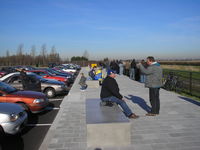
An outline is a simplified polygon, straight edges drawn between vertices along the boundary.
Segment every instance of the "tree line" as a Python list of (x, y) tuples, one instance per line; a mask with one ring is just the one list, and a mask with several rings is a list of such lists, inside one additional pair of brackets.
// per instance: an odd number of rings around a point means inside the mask
[[(47, 66), (51, 63), (55, 63), (59, 64), (64, 63), (69, 63), (70, 61), (70, 60), (68, 59), (62, 60), (58, 52), (56, 52), (56, 50), (55, 46), (52, 46), (49, 54), (48, 52), (45, 44), (42, 45), (40, 53), (37, 56), (36, 51), (36, 47), (34, 46), (31, 47), (30, 53), (24, 53), (24, 51), (23, 44), (20, 44), (17, 49), (16, 54), (10, 55), (10, 53), (8, 49), (6, 52), (6, 56), (1, 56), (0, 59), (0, 66), (8, 66), (25, 65), (29, 65), (38, 67), (38, 66), (42, 67), (43, 66)], [(83, 61), (88, 61), (88, 58), (85, 58), (88, 56), (88, 52), (86, 50), (83, 55), (84, 56), (74, 56), (71, 58), (71, 61)]]

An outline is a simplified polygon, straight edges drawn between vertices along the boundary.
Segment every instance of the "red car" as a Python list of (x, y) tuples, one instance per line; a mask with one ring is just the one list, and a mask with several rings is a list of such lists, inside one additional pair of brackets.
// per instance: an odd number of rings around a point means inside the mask
[(10, 85), (3, 82), (0, 82), (0, 102), (15, 103), (16, 103), (22, 106), (26, 111), (34, 113), (38, 113), (44, 111), (47, 106), (49, 105), (49, 102), (45, 94), (41, 93), (42, 92), (28, 91), (22, 91), (18, 90)]
[(47, 79), (51, 79), (63, 82), (67, 85), (69, 85), (69, 83), (67, 77), (59, 76), (57, 76), (45, 70), (29, 70), (25, 72), (32, 72), (42, 77)]
[(6, 73), (7, 72), (0, 71), (0, 78), (4, 76)]

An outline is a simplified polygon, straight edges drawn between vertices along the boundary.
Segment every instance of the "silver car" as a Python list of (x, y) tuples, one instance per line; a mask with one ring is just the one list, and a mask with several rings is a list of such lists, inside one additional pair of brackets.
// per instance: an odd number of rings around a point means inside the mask
[(20, 106), (16, 104), (10, 103), (0, 103), (0, 136), (4, 134), (11, 134), (13, 135), (19, 133), (23, 127), (24, 127), (27, 122), (27, 118), (28, 116), (25, 110)]
[[(30, 73), (30, 72), (26, 74), (31, 78), (35, 78), (39, 80), (40, 80), (41, 84), (41, 88), (42, 92), (46, 94), (48, 98), (51, 98), (59, 94), (66, 94), (68, 90), (69, 92), (69, 87), (62, 82), (55, 80), (48, 79), (48, 80), (43, 78), (39, 76), (34, 73)], [(6, 75), (1, 78), (0, 77), (0, 81), (10, 84), (11, 86), (16, 88), (17, 89), (22, 90), (23, 88), (19, 72), (15, 72)]]

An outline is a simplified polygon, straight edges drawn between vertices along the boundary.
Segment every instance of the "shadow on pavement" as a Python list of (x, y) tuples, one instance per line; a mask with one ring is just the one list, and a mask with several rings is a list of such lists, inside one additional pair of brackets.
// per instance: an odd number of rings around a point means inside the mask
[(198, 106), (200, 106), (200, 102), (194, 100), (186, 97), (181, 96), (177, 96), (182, 100), (184, 100), (189, 102)]
[(137, 104), (144, 110), (148, 113), (152, 110), (151, 109), (147, 104), (145, 100), (137, 96), (129, 95), (127, 96), (129, 97), (125, 96), (125, 98), (126, 98), (132, 101), (132, 102)]

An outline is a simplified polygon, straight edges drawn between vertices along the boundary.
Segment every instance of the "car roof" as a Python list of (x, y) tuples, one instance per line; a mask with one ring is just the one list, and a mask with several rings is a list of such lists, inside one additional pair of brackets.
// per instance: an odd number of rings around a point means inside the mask
[[(10, 73), (0, 78), (0, 81), (2, 81), (6, 79), (11, 76), (15, 75), (19, 75), (21, 73), (19, 72), (12, 72), (14, 73)], [(35, 74), (31, 72), (27, 72), (28, 75), (32, 75), (31, 74), (35, 75)]]

